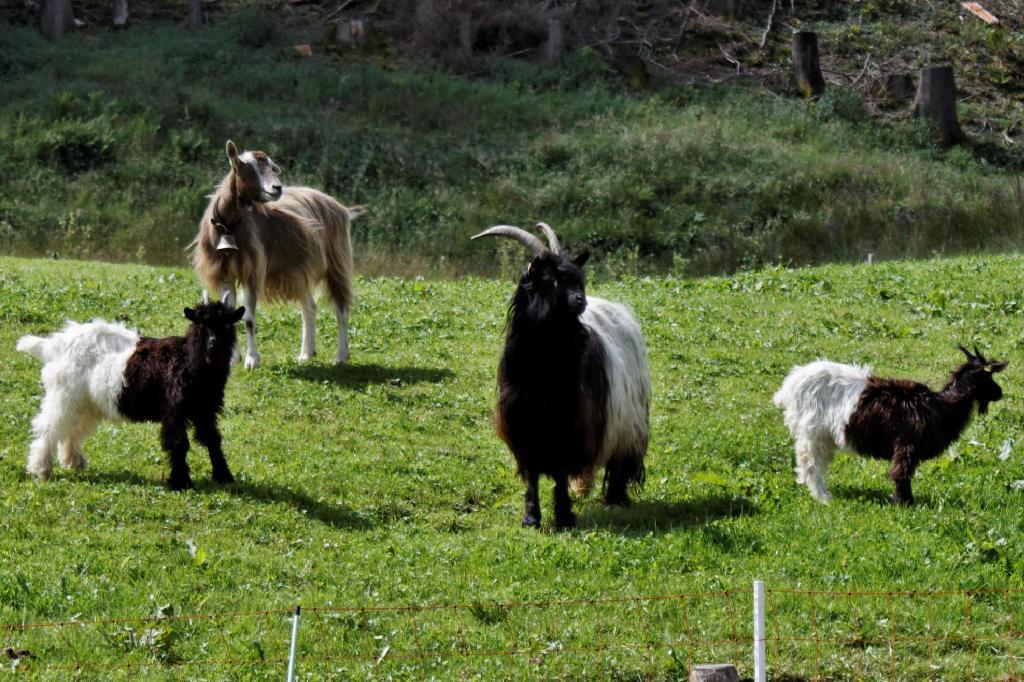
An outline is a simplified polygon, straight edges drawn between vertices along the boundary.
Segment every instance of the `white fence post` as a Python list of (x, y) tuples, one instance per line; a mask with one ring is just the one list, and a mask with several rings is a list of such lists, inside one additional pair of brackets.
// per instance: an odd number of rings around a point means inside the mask
[(287, 676), (287, 682), (294, 682), (295, 676), (295, 664), (297, 644), (297, 640), (301, 610), (301, 606), (297, 605), (294, 612), (292, 622), (292, 629)]
[(766, 682), (766, 643), (765, 620), (765, 596), (764, 581), (756, 580), (753, 584), (753, 621), (754, 643), (754, 682)]

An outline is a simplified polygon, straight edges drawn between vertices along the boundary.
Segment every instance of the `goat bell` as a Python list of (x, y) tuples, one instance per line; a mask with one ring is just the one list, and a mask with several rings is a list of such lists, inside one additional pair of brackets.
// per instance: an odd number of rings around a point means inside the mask
[(225, 234), (221, 236), (216, 248), (217, 251), (237, 251), (238, 249), (234, 236), (229, 234)]

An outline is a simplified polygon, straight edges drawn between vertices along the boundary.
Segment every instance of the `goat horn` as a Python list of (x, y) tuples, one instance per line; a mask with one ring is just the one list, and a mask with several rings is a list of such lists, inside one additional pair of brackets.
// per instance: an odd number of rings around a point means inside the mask
[(548, 250), (538, 237), (516, 226), (504, 225), (497, 225), (481, 232), (470, 239), (474, 240), (486, 236), (503, 236), (511, 238), (519, 242), (531, 251), (534, 257), (539, 256), (547, 252)]
[(988, 362), (980, 352), (978, 349), (977, 345), (974, 346), (974, 351), (977, 358), (984, 364), (988, 364)]
[(552, 228), (546, 223), (542, 222), (538, 222), (537, 227), (541, 229), (548, 241), (550, 250), (556, 255), (561, 254), (561, 248), (558, 240)]
[(221, 299), (220, 299), (222, 304), (227, 304), (229, 300), (231, 295), (229, 290), (225, 290), (222, 294)]
[(976, 357), (966, 348), (962, 345), (958, 345), (959, 350), (960, 350), (964, 353), (968, 360), (972, 360)]
[(204, 289), (202, 292), (202, 303), (207, 305), (210, 301), (209, 300), (209, 295), (208, 291)]

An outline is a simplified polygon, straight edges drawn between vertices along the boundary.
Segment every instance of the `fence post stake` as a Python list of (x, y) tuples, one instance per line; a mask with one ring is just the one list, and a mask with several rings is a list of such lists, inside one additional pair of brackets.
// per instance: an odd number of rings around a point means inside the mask
[(766, 644), (765, 621), (765, 590), (763, 581), (757, 580), (753, 584), (753, 621), (754, 643), (754, 682), (766, 682)]
[(297, 605), (294, 612), (292, 620), (292, 628), (287, 676), (287, 682), (294, 682), (295, 676), (295, 665), (297, 642), (298, 633), (301, 609), (301, 605)]

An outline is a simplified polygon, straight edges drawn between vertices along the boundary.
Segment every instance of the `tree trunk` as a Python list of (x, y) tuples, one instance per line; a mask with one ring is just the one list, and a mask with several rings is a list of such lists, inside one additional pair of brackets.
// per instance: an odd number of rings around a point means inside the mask
[(114, 5), (113, 26), (123, 26), (126, 24), (128, 17), (128, 0), (114, 0), (113, 7)]
[(463, 53), (468, 56), (472, 54), (473, 50), (473, 29), (472, 20), (469, 14), (460, 14), (458, 17), (458, 30), (460, 47)]
[(363, 20), (350, 20), (341, 24), (339, 35), (340, 42), (348, 47), (358, 47), (364, 45), (366, 41), (366, 25)]
[(959, 125), (956, 112), (956, 92), (953, 67), (949, 66), (921, 68), (920, 80), (913, 108), (913, 115), (925, 118), (937, 129), (941, 143), (945, 146), (950, 146), (964, 141), (965, 137)]
[(693, 666), (690, 671), (689, 682), (739, 682), (738, 672), (734, 665), (730, 664), (702, 664)]
[(887, 75), (883, 87), (883, 97), (886, 102), (892, 104), (901, 103), (913, 99), (915, 93), (913, 80), (910, 74), (901, 73)]
[(545, 46), (545, 58), (548, 64), (557, 65), (561, 63), (564, 55), (564, 46), (563, 29), (561, 20), (552, 18), (548, 20), (548, 31), (547, 40)]
[(186, 27), (191, 30), (197, 30), (201, 27), (203, 22), (202, 11), (202, 0), (189, 0), (188, 12), (186, 19)]
[(813, 32), (802, 31), (793, 33), (792, 42), (792, 57), (797, 85), (804, 97), (818, 100), (825, 91), (825, 82), (820, 67), (817, 35)]
[(44, 38), (51, 41), (55, 41), (59, 39), (68, 31), (75, 27), (71, 5), (71, 0), (42, 0), (40, 7), (40, 31)]

